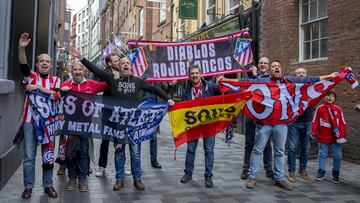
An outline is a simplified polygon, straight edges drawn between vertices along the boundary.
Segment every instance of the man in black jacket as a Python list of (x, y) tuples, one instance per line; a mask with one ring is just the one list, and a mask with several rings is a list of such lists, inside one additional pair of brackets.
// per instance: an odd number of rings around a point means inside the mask
[[(174, 105), (174, 101), (168, 97), (166, 93), (157, 87), (154, 86), (147, 83), (142, 79), (131, 75), (130, 59), (126, 57), (121, 58), (120, 63), (120, 75), (118, 78), (111, 73), (109, 73), (97, 67), (93, 64), (81, 56), (81, 53), (77, 50), (71, 48), (70, 52), (73, 56), (81, 60), (81, 61), (87, 68), (101, 79), (109, 84), (110, 88), (111, 96), (114, 98), (131, 101), (142, 101), (142, 97), (143, 95), (141, 90), (150, 92), (154, 93), (169, 103), (169, 105)], [(134, 185), (137, 189), (142, 190), (146, 189), (141, 179), (141, 175), (140, 144), (138, 145), (134, 144), (130, 142), (129, 144), (130, 150), (132, 175), (134, 180)], [(124, 184), (124, 176), (125, 154), (125, 145), (114, 143), (116, 149), (115, 154), (116, 184), (113, 186), (113, 190), (118, 190), (122, 188)]]

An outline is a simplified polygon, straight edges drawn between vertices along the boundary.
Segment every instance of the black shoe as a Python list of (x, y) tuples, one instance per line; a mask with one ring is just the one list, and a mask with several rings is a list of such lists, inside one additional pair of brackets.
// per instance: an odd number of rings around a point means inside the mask
[(332, 171), (332, 179), (333, 177), (332, 182), (338, 184), (339, 182), (339, 171)]
[(181, 179), (181, 183), (188, 183), (189, 180), (192, 180), (192, 174), (185, 173), (183, 177)]
[(267, 172), (266, 170), (266, 177), (271, 178), (269, 179), (274, 179), (274, 177), (275, 179), (274, 174), (272, 170), (268, 170)]
[(154, 168), (161, 169), (162, 167), (157, 160), (153, 160), (155, 161), (151, 161), (151, 166)]
[(22, 192), (22, 197), (23, 199), (27, 199), (31, 198), (32, 190), (33, 189), (24, 189), (23, 194)]
[(243, 169), (241, 176), (242, 181), (243, 180), (247, 180), (248, 178), (248, 171), (244, 170)]
[(136, 189), (140, 190), (144, 190), (145, 188), (145, 187), (141, 179), (137, 180), (134, 180), (134, 185)]
[(324, 179), (325, 175), (325, 170), (319, 169), (317, 175), (315, 179), (316, 181), (320, 181)]
[(46, 193), (49, 197), (54, 198), (58, 197), (57, 196), (57, 193), (53, 187), (47, 187), (46, 189), (45, 187), (44, 193)]
[(212, 177), (210, 176), (206, 176), (205, 179), (205, 187), (210, 188), (214, 187), (213, 186)]

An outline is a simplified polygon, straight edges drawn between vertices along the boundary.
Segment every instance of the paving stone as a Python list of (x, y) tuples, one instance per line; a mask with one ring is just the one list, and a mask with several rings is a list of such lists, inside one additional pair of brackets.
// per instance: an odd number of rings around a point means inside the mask
[[(112, 187), (115, 182), (115, 169), (113, 161), (114, 149), (110, 144), (108, 163), (106, 171), (106, 177), (95, 177), (95, 173), (98, 168), (97, 164), (90, 163), (94, 173), (88, 177), (89, 191), (84, 193), (77, 191), (65, 191), (64, 188), (67, 181), (67, 174), (60, 176), (56, 176), (57, 165), (54, 170), (54, 186), (58, 193), (58, 198), (52, 199), (43, 193), (41, 164), (40, 155), (36, 161), (36, 180), (31, 200), (24, 201), (20, 198), (23, 190), (23, 181), (22, 166), (20, 166), (6, 185), (0, 192), (0, 203), (27, 202), (63, 202), (86, 203), (91, 202), (100, 203), (127, 202), (145, 203), (207, 202), (217, 202), (221, 203), (236, 202), (278, 202), (283, 203), (292, 202), (296, 203), (311, 202), (325, 202), (329, 201), (354, 203), (360, 200), (360, 188), (357, 183), (360, 178), (360, 166), (343, 161), (341, 166), (345, 169), (340, 174), (341, 184), (330, 183), (331, 175), (327, 174), (326, 181), (304, 181), (299, 178), (297, 182), (291, 184), (294, 190), (289, 192), (274, 186), (274, 181), (266, 178), (262, 164), (259, 169), (256, 187), (252, 190), (245, 188), (246, 181), (240, 179), (244, 152), (244, 135), (235, 134), (233, 141), (240, 144), (233, 144), (229, 146), (220, 139), (216, 139), (214, 174), (213, 178), (214, 188), (204, 188), (204, 152), (202, 146), (202, 140), (199, 141), (195, 162), (195, 169), (193, 175), (193, 180), (186, 184), (179, 183), (183, 174), (186, 149), (186, 145), (181, 146), (176, 153), (177, 160), (173, 159), (175, 149), (168, 124), (166, 118), (161, 125), (161, 132), (158, 136), (158, 159), (163, 169), (152, 169), (149, 156), (149, 142), (142, 143), (142, 178), (146, 187), (145, 191), (139, 191), (134, 188), (132, 176), (125, 176), (125, 187), (119, 191), (113, 191)], [(308, 172), (310, 176), (315, 177), (317, 168), (317, 160), (310, 160), (308, 166)], [(95, 139), (95, 160), (98, 160), (100, 145), (101, 141)], [(126, 168), (130, 169), (130, 161), (126, 162)], [(225, 137), (221, 133), (217, 137)], [(129, 161), (128, 149), (126, 155)]]

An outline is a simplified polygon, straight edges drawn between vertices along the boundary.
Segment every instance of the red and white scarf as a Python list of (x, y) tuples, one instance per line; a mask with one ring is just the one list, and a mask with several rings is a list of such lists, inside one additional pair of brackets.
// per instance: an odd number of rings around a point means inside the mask
[(200, 98), (202, 98), (202, 85), (200, 82), (200, 85), (196, 87), (193, 87), (191, 88), (192, 100)]
[(335, 114), (335, 109), (334, 104), (330, 104), (325, 102), (323, 104), (326, 109), (327, 109), (331, 122), (331, 124), (333, 135), (336, 139), (338, 139), (340, 138), (340, 134), (339, 127)]

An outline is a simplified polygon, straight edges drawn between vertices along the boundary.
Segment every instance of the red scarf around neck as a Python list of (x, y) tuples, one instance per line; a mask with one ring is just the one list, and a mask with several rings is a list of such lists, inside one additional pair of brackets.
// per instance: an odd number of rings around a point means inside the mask
[(330, 104), (325, 102), (323, 104), (327, 110), (330, 118), (331, 119), (331, 123), (333, 135), (337, 140), (340, 136), (339, 127), (335, 114), (336, 109), (335, 108), (335, 107), (333, 103)]

